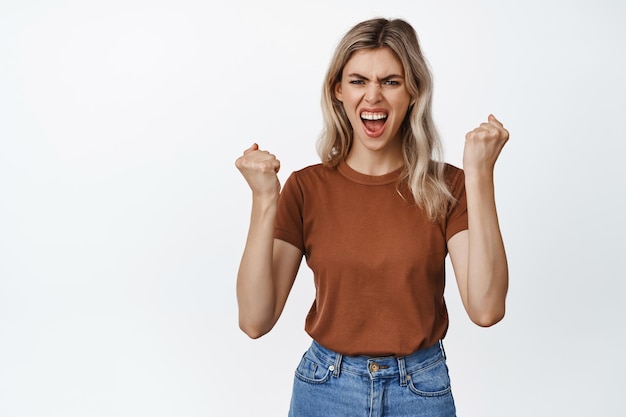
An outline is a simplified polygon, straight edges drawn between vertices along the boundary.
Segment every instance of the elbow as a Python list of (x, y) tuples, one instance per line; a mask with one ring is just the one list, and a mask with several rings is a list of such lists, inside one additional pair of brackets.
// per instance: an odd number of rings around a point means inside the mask
[(242, 329), (243, 332), (251, 339), (258, 339), (266, 334), (268, 332), (256, 331), (248, 329)]
[(470, 318), (473, 323), (481, 327), (485, 328), (490, 327), (498, 323), (503, 319), (505, 315), (505, 311), (503, 307), (502, 308), (490, 310), (472, 314)]
[(253, 339), (257, 339), (263, 336), (269, 332), (271, 328), (267, 328), (263, 326), (257, 324), (249, 323), (245, 323), (241, 321), (239, 323), (239, 327), (249, 338)]

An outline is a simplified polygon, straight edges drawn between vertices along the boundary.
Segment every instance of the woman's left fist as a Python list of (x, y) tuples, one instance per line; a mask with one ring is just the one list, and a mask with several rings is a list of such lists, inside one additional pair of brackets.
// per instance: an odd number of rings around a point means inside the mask
[(466, 172), (474, 170), (482, 170), (486, 169), (493, 170), (496, 161), (502, 149), (509, 138), (509, 133), (503, 126), (493, 115), (489, 115), (487, 121), (480, 124), (480, 126), (467, 133), (465, 137), (465, 145), (463, 157), (463, 168)]

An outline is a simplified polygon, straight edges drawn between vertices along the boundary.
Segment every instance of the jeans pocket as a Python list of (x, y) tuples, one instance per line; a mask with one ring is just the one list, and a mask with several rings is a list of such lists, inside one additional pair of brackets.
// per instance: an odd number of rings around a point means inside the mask
[(415, 394), (426, 397), (434, 397), (446, 395), (451, 392), (451, 384), (445, 359), (442, 358), (431, 365), (414, 371), (408, 374), (408, 387)]
[(302, 358), (295, 372), (295, 376), (302, 381), (313, 384), (322, 384), (328, 381), (332, 373), (331, 369), (318, 361), (307, 352)]

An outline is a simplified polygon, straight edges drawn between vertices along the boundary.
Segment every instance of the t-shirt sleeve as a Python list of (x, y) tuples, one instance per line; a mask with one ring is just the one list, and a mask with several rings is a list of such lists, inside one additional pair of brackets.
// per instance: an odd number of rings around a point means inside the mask
[(449, 182), (450, 190), (457, 202), (452, 203), (448, 211), (446, 223), (446, 241), (459, 232), (468, 229), (467, 203), (465, 187), (465, 180), (464, 173), (461, 169), (451, 166), (447, 166), (449, 174)]
[(274, 237), (287, 242), (297, 247), (304, 253), (303, 218), (303, 194), (295, 172), (288, 177), (279, 196), (275, 224)]

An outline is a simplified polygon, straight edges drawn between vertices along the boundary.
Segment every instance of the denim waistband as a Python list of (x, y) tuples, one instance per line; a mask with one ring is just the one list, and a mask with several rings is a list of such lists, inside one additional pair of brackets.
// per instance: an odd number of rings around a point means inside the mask
[(329, 369), (333, 372), (333, 376), (338, 377), (341, 372), (347, 372), (359, 375), (368, 375), (372, 378), (395, 378), (399, 377), (401, 385), (406, 385), (407, 374), (409, 374), (433, 365), (441, 360), (445, 360), (445, 352), (441, 341), (428, 348), (421, 349), (407, 356), (395, 357), (397, 356), (383, 356), (379, 357), (367, 356), (353, 356), (343, 355), (333, 351), (321, 345), (314, 340), (308, 351), (312, 354), (321, 362), (327, 365)]

